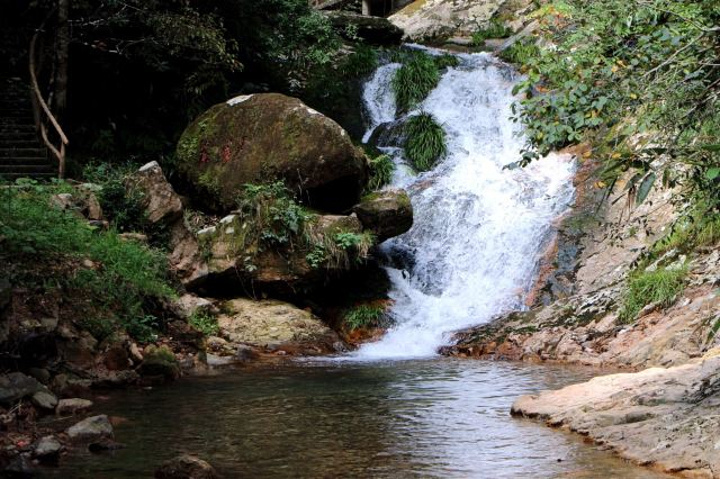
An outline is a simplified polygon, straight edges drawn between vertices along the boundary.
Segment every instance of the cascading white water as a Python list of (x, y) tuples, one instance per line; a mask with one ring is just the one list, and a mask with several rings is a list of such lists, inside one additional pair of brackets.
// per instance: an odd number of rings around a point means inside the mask
[[(405, 257), (408, 264), (399, 269), (388, 268), (393, 287), (390, 296), (394, 302), (390, 313), (397, 324), (378, 342), (365, 345), (353, 356), (364, 359), (432, 356), (447, 339), (446, 335), (456, 329), (486, 322), (498, 314), (522, 308), (524, 295), (531, 286), (541, 252), (551, 230), (551, 224), (568, 206), (574, 194), (571, 179), (574, 167), (570, 158), (554, 155), (535, 162), (528, 167), (509, 170), (502, 167), (517, 161), (524, 142), (518, 125), (511, 121), (513, 71), (487, 53), (460, 55), (461, 64), (445, 73), (439, 84), (422, 104), (421, 109), (432, 114), (443, 126), (447, 134), (448, 156), (431, 171), (420, 175), (407, 174), (402, 149), (385, 148), (399, 166), (391, 186), (406, 188), (410, 192), (415, 218), (412, 230), (382, 245), (387, 255)], [(381, 66), (366, 85), (364, 98), (371, 122), (365, 142), (377, 126), (396, 119), (395, 102), (390, 82), (398, 64)]]

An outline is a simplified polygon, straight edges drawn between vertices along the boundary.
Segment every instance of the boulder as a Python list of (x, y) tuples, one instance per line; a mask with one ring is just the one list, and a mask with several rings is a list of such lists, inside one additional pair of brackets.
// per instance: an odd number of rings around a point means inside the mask
[(370, 231), (376, 236), (378, 243), (404, 233), (413, 226), (413, 211), (409, 196), (404, 190), (385, 190), (365, 196), (359, 204), (354, 207), (354, 211), (365, 229)]
[(274, 300), (257, 301), (249, 299), (236, 299), (225, 302), (222, 309), (226, 312), (217, 318), (220, 329), (219, 335), (231, 343), (238, 345), (244, 344), (268, 348), (274, 350), (285, 350), (291, 352), (310, 353), (333, 352), (335, 343), (340, 342), (337, 334), (311, 313), (286, 302)]
[(357, 13), (342, 11), (330, 11), (325, 13), (337, 33), (348, 40), (353, 41), (358, 38), (367, 43), (375, 45), (398, 45), (402, 42), (403, 34), (402, 29), (398, 27), (385, 18), (374, 16), (364, 16)]
[(221, 220), (217, 226), (199, 232), (200, 242), (208, 253), (208, 269), (209, 275), (207, 289), (230, 288), (239, 284), (252, 290), (283, 295), (289, 292), (308, 291), (324, 284), (330, 275), (340, 275), (357, 267), (359, 261), (363, 260), (368, 251), (343, 250), (334, 244), (338, 234), (351, 234), (360, 235), (363, 231), (362, 225), (356, 216), (326, 215), (315, 217), (304, 234), (294, 243), (269, 247), (259, 242), (247, 242), (247, 229), (253, 227), (239, 215), (229, 215)]
[(172, 303), (173, 311), (179, 316), (186, 319), (190, 318), (194, 314), (201, 312), (209, 313), (216, 309), (212, 301), (192, 294), (185, 294)]
[(56, 463), (63, 448), (63, 447), (59, 440), (53, 436), (44, 436), (34, 446), (33, 456), (41, 462), (46, 463)]
[(78, 398), (70, 398), (68, 399), (63, 399), (59, 400), (56, 409), (56, 414), (61, 415), (72, 415), (80, 413), (85, 412), (92, 408), (93, 402), (89, 400)]
[(389, 20), (405, 32), (405, 39), (416, 41), (448, 38), (455, 36), (470, 36), (480, 28), (488, 26), (491, 17), (512, 15), (515, 11), (526, 7), (531, 4), (531, 0), (488, 0), (480, 2), (473, 0), (417, 0), (390, 16)]
[(27, 396), (30, 396), (38, 392), (46, 389), (36, 379), (29, 377), (22, 373), (18, 372), (14, 372), (6, 375), (0, 376), (0, 405), (10, 406), (19, 400)]
[(139, 371), (142, 376), (149, 377), (156, 377), (165, 380), (174, 380), (180, 377), (181, 371), (179, 363), (175, 355), (168, 347), (164, 346), (157, 347), (153, 345), (149, 345), (145, 350), (143, 355), (144, 359)]
[(196, 237), (185, 224), (183, 220), (179, 220), (171, 227), (170, 234), (170, 252), (168, 259), (171, 269), (180, 280), (186, 288), (191, 288), (202, 280), (209, 274), (208, 267)]
[(168, 182), (158, 162), (153, 161), (143, 166), (127, 179), (126, 185), (130, 188), (141, 193), (141, 204), (146, 212), (148, 221), (154, 224), (169, 224), (180, 218), (183, 212), (183, 206), (180, 197)]
[(332, 212), (342, 212), (356, 203), (367, 180), (368, 170), (367, 159), (361, 150), (354, 146), (349, 136), (337, 123), (305, 105), (298, 99), (274, 93), (239, 96), (214, 106), (193, 122), (184, 132), (177, 146), (178, 170), (201, 193), (206, 206), (219, 210), (229, 210), (236, 206), (237, 197), (247, 183), (265, 183), (281, 179), (301, 199), (315, 208)]
[(219, 476), (210, 464), (194, 456), (183, 454), (165, 462), (155, 471), (154, 477), (157, 479), (217, 479)]
[(113, 438), (113, 427), (107, 415), (99, 415), (87, 418), (68, 428), (66, 432), (70, 440), (78, 442), (90, 442), (98, 440), (102, 438)]
[(42, 390), (35, 393), (31, 396), (31, 401), (37, 408), (45, 410), (54, 410), (58, 403), (58, 400), (56, 396), (48, 391)]

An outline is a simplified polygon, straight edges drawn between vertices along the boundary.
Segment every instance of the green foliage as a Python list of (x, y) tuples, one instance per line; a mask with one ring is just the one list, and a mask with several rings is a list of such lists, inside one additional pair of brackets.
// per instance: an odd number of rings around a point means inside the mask
[(444, 54), (438, 55), (432, 57), (434, 62), (440, 71), (450, 67), (456, 67), (460, 64), (460, 60), (457, 56), (449, 54)]
[(141, 204), (142, 196), (139, 192), (126, 188), (125, 179), (135, 168), (129, 164), (117, 166), (107, 163), (101, 163), (87, 165), (83, 171), (83, 176), (87, 181), (99, 185), (101, 189), (97, 196), (103, 211), (104, 216), (110, 220), (115, 228), (120, 232), (135, 231), (144, 231), (149, 227), (145, 211)]
[(165, 256), (160, 252), (135, 242), (122, 241), (115, 230), (97, 232), (72, 212), (58, 210), (51, 206), (51, 195), (61, 191), (67, 191), (67, 185), (60, 184), (45, 187), (37, 185), (26, 188), (8, 188), (3, 191), (0, 208), (0, 235), (3, 253), (12, 255), (13, 261), (33, 263), (40, 256), (46, 263), (58, 258), (68, 262), (90, 259), (94, 266), (78, 268), (73, 276), (55, 279), (66, 287), (81, 290), (93, 299), (93, 304), (102, 305), (108, 316), (105, 320), (110, 324), (103, 324), (100, 317), (93, 319), (97, 330), (104, 335), (120, 326), (141, 340), (148, 337), (148, 330), (154, 327), (145, 310), (148, 303), (172, 297), (175, 293), (169, 283)]
[(197, 330), (201, 332), (206, 336), (210, 336), (217, 335), (219, 331), (219, 325), (216, 317), (207, 311), (195, 311), (190, 317), (188, 321), (190, 325), (194, 327)]
[(673, 226), (669, 234), (654, 244), (649, 255), (650, 260), (658, 258), (667, 252), (675, 249), (686, 254), (699, 247), (711, 247), (720, 243), (720, 214), (709, 210), (705, 204), (701, 203), (687, 214), (682, 216)]
[(249, 230), (246, 234), (245, 245), (257, 244), (263, 247), (292, 246), (295, 239), (304, 236), (306, 227), (313, 216), (295, 201), (281, 180), (274, 183), (257, 185), (253, 184), (245, 184), (243, 194), (238, 201), (240, 220), (248, 226), (243, 228)]
[(511, 29), (505, 26), (503, 22), (497, 19), (492, 19), (487, 28), (481, 28), (475, 31), (472, 36), (473, 45), (480, 46), (484, 44), (485, 40), (490, 39), (507, 38), (513, 33)]
[(684, 281), (687, 274), (687, 268), (683, 267), (678, 269), (663, 268), (652, 271), (643, 271), (635, 273), (629, 278), (628, 289), (624, 296), (622, 307), (618, 315), (620, 320), (625, 323), (632, 322), (640, 311), (647, 305), (655, 303), (664, 308), (671, 306), (677, 299), (684, 289), (685, 285)]
[(437, 85), (440, 79), (440, 72), (437, 64), (431, 55), (421, 51), (414, 51), (397, 71), (392, 81), (392, 86), (395, 93), (397, 103), (399, 111), (408, 111), (416, 106), (427, 97), (427, 96)]
[(431, 114), (422, 112), (420, 114), (410, 117), (404, 126), (406, 137), (404, 148), (408, 158), (413, 164), (418, 171), (429, 171), (434, 165), (447, 154), (446, 135), (441, 125), (439, 125)]
[(385, 308), (380, 306), (366, 305), (359, 305), (347, 310), (343, 316), (343, 325), (350, 331), (363, 328), (368, 328), (381, 326), (385, 317)]
[(378, 190), (391, 182), (393, 174), (395, 170), (395, 164), (390, 156), (385, 154), (381, 154), (370, 161), (370, 179), (367, 188), (370, 191)]
[[(534, 14), (542, 26), (535, 34), (543, 39), (538, 48), (533, 37), (503, 53), (504, 58), (522, 65), (527, 77), (516, 90), (524, 94), (515, 118), (525, 124), (530, 146), (524, 153), (523, 164), (571, 143), (589, 140), (595, 147), (594, 156), (605, 159), (608, 170), (622, 171), (632, 168), (654, 173), (659, 179), (661, 171), (670, 171), (662, 177), (664, 185), (682, 184), (687, 196), (694, 201), (706, 201), (716, 213), (720, 200), (717, 178), (720, 174), (720, 121), (718, 117), (720, 73), (716, 60), (720, 37), (717, 33), (718, 11), (709, 1), (650, 0), (646, 2), (627, 2), (620, 0), (602, 0), (591, 2), (569, 0), (550, 2)], [(665, 159), (660, 168), (655, 159)]]
[(340, 230), (334, 233), (325, 231), (320, 234), (311, 230), (307, 237), (309, 244), (312, 246), (305, 259), (312, 268), (317, 269), (324, 266), (329, 269), (348, 269), (354, 264), (361, 263), (367, 259), (369, 252), (375, 241), (374, 236), (368, 232), (358, 233)]

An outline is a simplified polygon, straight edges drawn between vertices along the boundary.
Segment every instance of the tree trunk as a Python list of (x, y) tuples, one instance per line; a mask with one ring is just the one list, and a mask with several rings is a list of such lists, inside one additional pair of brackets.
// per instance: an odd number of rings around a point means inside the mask
[(70, 5), (70, 0), (57, 0), (58, 9), (57, 18), (58, 22), (57, 33), (57, 42), (56, 55), (57, 65), (55, 83), (55, 109), (60, 117), (67, 107), (68, 64), (70, 37), (69, 15)]

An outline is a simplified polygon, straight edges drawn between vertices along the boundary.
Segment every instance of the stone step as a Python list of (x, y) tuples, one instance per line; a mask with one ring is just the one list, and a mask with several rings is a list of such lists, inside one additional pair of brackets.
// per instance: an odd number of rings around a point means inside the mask
[(0, 158), (0, 166), (11, 166), (15, 165), (26, 166), (53, 166), (53, 161), (46, 156), (45, 157), (29, 158)]
[(17, 176), (26, 175), (24, 176), (30, 175), (48, 173), (52, 174), (56, 172), (55, 168), (50, 165), (0, 165), (0, 176), (6, 177), (10, 175), (19, 175)]
[(46, 156), (46, 149), (37, 147), (35, 148), (0, 148), (0, 162), (5, 158), (35, 158), (42, 157)]

